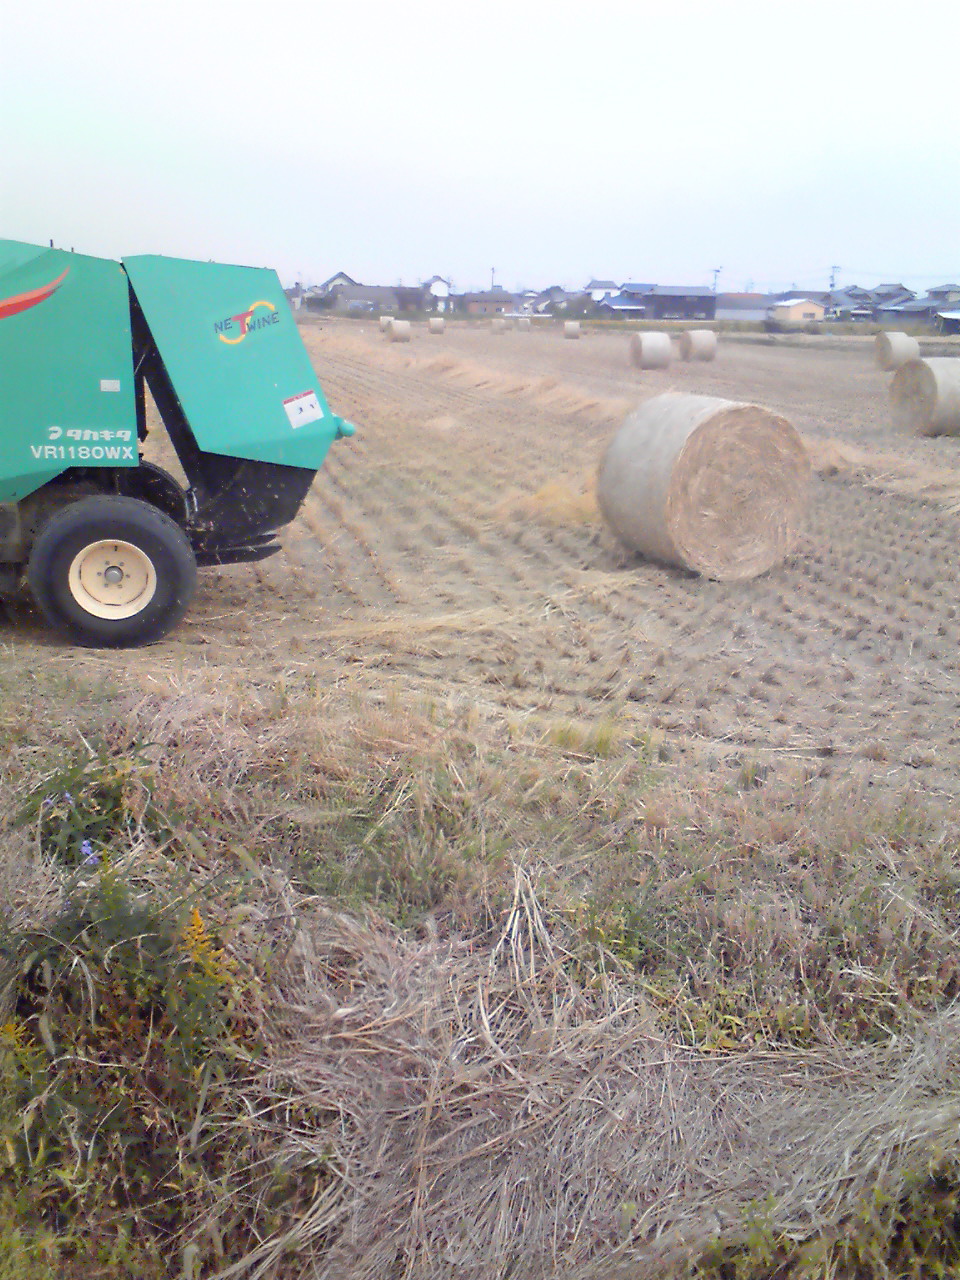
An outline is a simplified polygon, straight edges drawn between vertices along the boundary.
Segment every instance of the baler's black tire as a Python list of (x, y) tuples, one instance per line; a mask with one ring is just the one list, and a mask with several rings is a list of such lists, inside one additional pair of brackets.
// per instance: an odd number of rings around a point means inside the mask
[(196, 585), (196, 563), (192, 547), (183, 530), (166, 514), (139, 499), (117, 496), (93, 496), (76, 501), (56, 513), (43, 527), (35, 540), (27, 567), (27, 581), (40, 608), (50, 625), (84, 647), (133, 647), (160, 640), (183, 617)]

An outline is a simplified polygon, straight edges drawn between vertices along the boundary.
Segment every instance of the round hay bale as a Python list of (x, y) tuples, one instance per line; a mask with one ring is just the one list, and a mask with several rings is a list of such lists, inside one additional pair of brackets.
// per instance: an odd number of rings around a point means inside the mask
[(811, 465), (800, 436), (787, 420), (759, 406), (702, 396), (667, 393), (647, 401), (627, 417), (608, 449), (600, 468), (597, 490), (600, 508), (611, 529), (627, 547), (651, 558), (721, 580), (745, 580), (756, 576), (779, 562), (793, 548), (807, 508)]
[(668, 334), (656, 332), (644, 332), (633, 335), (631, 341), (631, 355), (634, 365), (644, 369), (668, 368), (673, 357), (673, 347)]
[(521, 317), (516, 324), (519, 331), (530, 331), (532, 327), (532, 323), (530, 317)]
[(442, 334), (445, 329), (445, 321), (443, 317), (431, 317), (428, 321), (428, 331), (432, 334)]
[(384, 332), (388, 331), (393, 321), (393, 317), (388, 315), (381, 315), (379, 318), (379, 324), (380, 330)]
[(878, 333), (875, 340), (875, 356), (880, 369), (887, 372), (894, 371), (909, 360), (915, 360), (920, 358), (919, 342), (914, 338), (900, 331), (892, 331)]
[(491, 322), (491, 331), (496, 334), (504, 333), (507, 327), (506, 320), (499, 317), (494, 317)]
[(960, 435), (960, 359), (948, 357), (908, 360), (895, 371), (890, 383), (891, 409), (895, 425), (925, 435)]
[(565, 321), (563, 328), (563, 335), (565, 339), (579, 339), (581, 335), (581, 327), (579, 321)]
[(391, 342), (409, 342), (411, 338), (412, 330), (411, 322), (406, 320), (393, 319), (388, 329), (388, 337)]
[(715, 331), (698, 329), (684, 331), (680, 334), (679, 343), (680, 356), (685, 361), (694, 360), (708, 362), (715, 359), (717, 348), (717, 336)]

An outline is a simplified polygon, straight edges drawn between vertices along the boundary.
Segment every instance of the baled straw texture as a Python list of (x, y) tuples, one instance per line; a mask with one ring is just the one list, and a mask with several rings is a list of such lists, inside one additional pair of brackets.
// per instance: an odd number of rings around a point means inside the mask
[(381, 315), (379, 318), (379, 327), (382, 332), (388, 331), (392, 323), (394, 318), (388, 315)]
[(581, 327), (579, 321), (565, 321), (563, 329), (563, 336), (567, 339), (578, 339), (581, 335)]
[(533, 1276), (570, 1280), (658, 1280), (680, 1272), (711, 1248), (744, 1246), (757, 1205), (769, 1205), (770, 1229), (797, 1242), (835, 1231), (878, 1195), (896, 1197), (935, 1162), (960, 1159), (960, 1014), (946, 1014), (914, 1039), (886, 1050), (753, 1051), (726, 1058), (701, 1054), (660, 1036), (633, 988), (609, 973), (601, 986), (580, 987), (571, 977), (573, 937), (563, 921), (547, 920), (528, 874), (517, 869), (513, 901), (498, 942), (456, 942), (398, 937), (384, 924), (301, 908), (298, 932), (263, 1001), (270, 1050), (249, 1113), (264, 1135), (263, 1166), (313, 1189), (313, 1198), (277, 1234), (219, 1276), (261, 1280), (284, 1257), (316, 1280), (380, 1280), (387, 1275), (422, 1280), (502, 1280)]
[(715, 359), (717, 348), (717, 335), (713, 330), (684, 330), (679, 336), (679, 347), (681, 358), (685, 361), (694, 360), (708, 362)]
[(428, 321), (428, 331), (432, 334), (442, 334), (445, 329), (445, 321), (443, 317), (430, 317)]
[(632, 335), (630, 344), (631, 358), (635, 366), (645, 369), (668, 368), (673, 358), (673, 346), (669, 335), (663, 333), (645, 332)]
[(412, 328), (410, 321), (405, 320), (393, 319), (387, 331), (390, 341), (395, 343), (404, 342), (408, 342), (411, 340)]
[(881, 370), (888, 372), (895, 370), (907, 361), (920, 358), (920, 349), (918, 340), (900, 331), (892, 331), (878, 333), (875, 339), (875, 353), (877, 362)]
[(807, 508), (811, 467), (800, 436), (785, 419), (762, 407), (706, 397), (670, 393), (650, 399), (629, 415), (607, 450), (598, 479), (598, 503), (609, 526), (625, 545), (647, 557), (723, 580), (743, 580), (759, 575), (783, 559), (793, 547)]
[(925, 435), (960, 435), (960, 359), (948, 357), (908, 360), (895, 371), (890, 384), (890, 396), (893, 419), (896, 426)]

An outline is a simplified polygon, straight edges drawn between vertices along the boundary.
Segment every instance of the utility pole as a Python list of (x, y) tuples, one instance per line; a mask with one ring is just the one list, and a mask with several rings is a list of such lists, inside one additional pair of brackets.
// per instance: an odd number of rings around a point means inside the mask
[(715, 295), (717, 291), (717, 281), (722, 268), (712, 268), (713, 278), (713, 291)]
[(836, 273), (841, 269), (839, 265), (833, 265), (830, 269), (830, 280), (829, 287), (831, 292), (834, 290), (836, 282)]
[(495, 287), (495, 268), (491, 267), (491, 293)]

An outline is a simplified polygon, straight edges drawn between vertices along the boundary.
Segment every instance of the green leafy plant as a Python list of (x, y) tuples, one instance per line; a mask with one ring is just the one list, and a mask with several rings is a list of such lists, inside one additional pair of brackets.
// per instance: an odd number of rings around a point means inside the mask
[(100, 856), (118, 842), (127, 843), (139, 833), (147, 832), (161, 838), (168, 834), (168, 823), (155, 804), (153, 773), (141, 741), (119, 755), (106, 748), (88, 749), (47, 777), (32, 790), (16, 816), (15, 825), (35, 825), (42, 853), (69, 866)]

